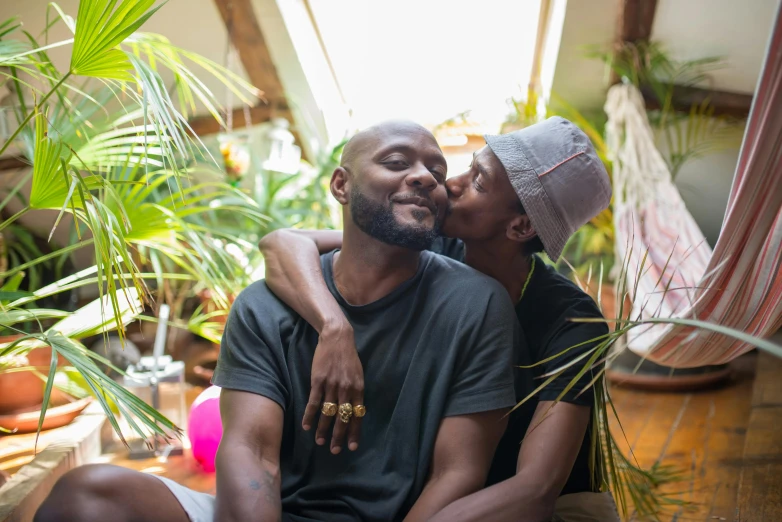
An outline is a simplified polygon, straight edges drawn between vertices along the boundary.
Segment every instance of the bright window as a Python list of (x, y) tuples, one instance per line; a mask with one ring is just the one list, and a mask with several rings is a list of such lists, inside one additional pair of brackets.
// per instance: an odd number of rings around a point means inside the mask
[(311, 7), (347, 102), (353, 112), (355, 126), (359, 128), (390, 118), (412, 119), (426, 125), (434, 125), (467, 110), (471, 111), (471, 120), (491, 128), (499, 126), (509, 112), (508, 99), (525, 93), (530, 74), (540, 5), (538, 0), (310, 0)]

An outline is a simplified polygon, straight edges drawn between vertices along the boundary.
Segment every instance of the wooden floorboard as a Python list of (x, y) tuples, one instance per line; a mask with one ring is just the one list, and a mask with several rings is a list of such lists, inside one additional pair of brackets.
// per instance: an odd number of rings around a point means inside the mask
[(766, 354), (760, 354), (750, 416), (745, 439), (738, 497), (738, 507), (734, 521), (740, 522), (771, 521), (782, 521), (782, 360)]
[[(689, 503), (685, 508), (673, 507), (660, 514), (660, 519), (679, 522), (692, 521), (733, 520), (735, 514), (744, 443), (751, 408), (756, 356), (752, 354), (732, 362), (732, 380), (721, 388), (691, 393), (672, 393), (637, 391), (619, 387), (610, 389), (620, 420), (632, 443), (635, 457), (641, 466), (648, 467), (656, 463), (673, 466), (680, 471), (682, 480), (662, 487), (661, 492)], [(616, 437), (618, 429), (614, 421), (612, 429)]]

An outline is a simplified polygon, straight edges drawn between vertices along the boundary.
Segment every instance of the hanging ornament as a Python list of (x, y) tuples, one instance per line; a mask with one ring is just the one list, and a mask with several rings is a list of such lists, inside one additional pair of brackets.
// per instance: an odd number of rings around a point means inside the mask
[(225, 174), (228, 181), (232, 186), (237, 187), (250, 168), (250, 162), (249, 139), (247, 135), (235, 133), (219, 134), (218, 139), (220, 151), (223, 159)]

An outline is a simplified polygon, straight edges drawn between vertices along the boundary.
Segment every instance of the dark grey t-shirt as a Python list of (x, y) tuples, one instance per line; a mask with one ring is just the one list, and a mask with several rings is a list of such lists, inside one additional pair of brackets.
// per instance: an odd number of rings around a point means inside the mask
[(423, 251), (416, 275), (381, 299), (365, 306), (350, 306), (333, 285), (332, 252), (321, 257), (325, 281), (353, 327), (357, 348), (364, 370), (367, 413), (362, 426), (362, 441), (357, 452), (344, 451), (336, 456), (314, 443), (314, 432), (303, 432), (301, 421), (309, 395), (311, 365), (318, 338), (313, 328), (279, 300), (261, 280), (244, 290), (233, 304), (223, 338), (219, 360), (213, 381), (217, 386), (259, 394), (278, 402), (285, 411), (281, 454), (282, 502), (285, 520), (382, 521), (402, 520), (424, 488), (440, 423), (443, 417), (482, 412), (515, 405), (511, 358), (518, 331), (513, 305), (504, 289), (495, 281), (455, 261)]

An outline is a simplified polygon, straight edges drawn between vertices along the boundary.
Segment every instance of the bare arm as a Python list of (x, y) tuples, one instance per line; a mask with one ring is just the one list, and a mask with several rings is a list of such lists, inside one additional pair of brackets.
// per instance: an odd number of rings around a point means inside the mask
[(590, 407), (561, 402), (544, 401), (539, 403), (521, 447), (518, 459), (516, 476), (454, 502), (431, 518), (431, 522), (459, 522), (470, 521), (493, 522), (539, 522), (549, 520), (553, 514), (555, 503), (570, 474), (584, 438), (591, 414)]
[(411, 522), (428, 520), (437, 512), (456, 500), (478, 491), (485, 483), (495, 450), (507, 425), (506, 410), (496, 410), (477, 414), (447, 417), (441, 423), (435, 443), (432, 466), (429, 478), (420, 497), (406, 517), (404, 522)]
[[(319, 333), (319, 340), (313, 359), (311, 378), (311, 392), (302, 422), (303, 430), (310, 430), (323, 402), (362, 404), (364, 391), (363, 368), (356, 349), (353, 329), (325, 283), (321, 268), (320, 255), (342, 246), (342, 231), (316, 231), (281, 229), (267, 235), (259, 242), (259, 247), (264, 256), (266, 265), (266, 282), (270, 289), (311, 325)], [(357, 449), (360, 437), (361, 419), (355, 419), (348, 425), (336, 422), (331, 440), (331, 453), (340, 453), (347, 432), (348, 446), (351, 450)], [(320, 416), (315, 438), (319, 445), (325, 444), (333, 417)]]
[(228, 522), (235, 521), (260, 520), (273, 522), (281, 520), (280, 474), (279, 463), (283, 421), (283, 410), (277, 403), (263, 396), (245, 392), (222, 389), (220, 407), (224, 432), (216, 458), (217, 486), (215, 521)]
[(321, 334), (325, 328), (346, 322), (341, 310), (325, 284), (321, 270), (320, 255), (342, 246), (342, 231), (312, 231), (288, 229), (281, 229), (264, 236), (259, 243), (259, 248), (264, 256), (266, 283), (273, 292), (293, 309)]

